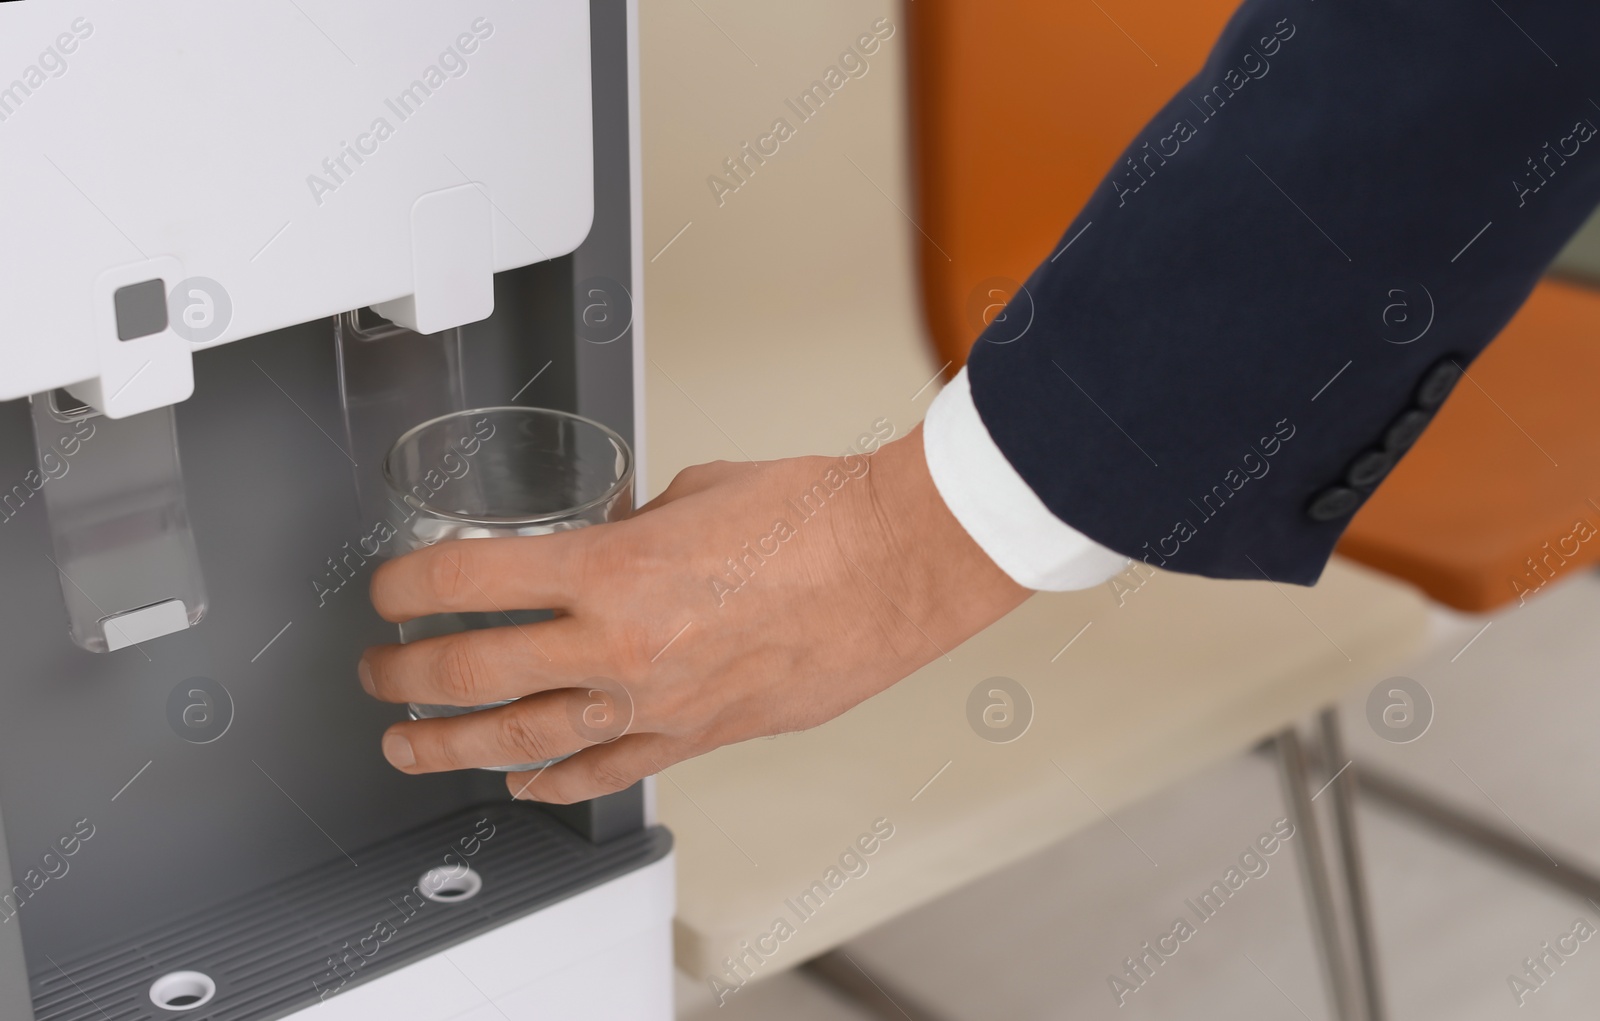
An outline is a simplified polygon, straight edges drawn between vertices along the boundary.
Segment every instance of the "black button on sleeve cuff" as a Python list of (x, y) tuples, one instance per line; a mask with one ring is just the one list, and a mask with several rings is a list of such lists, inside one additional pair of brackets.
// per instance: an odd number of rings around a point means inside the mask
[(1398, 416), (1385, 432), (1383, 441), (1384, 449), (1396, 457), (1408, 450), (1420, 437), (1432, 419), (1432, 413), (1418, 409), (1410, 409)]
[(1352, 513), (1361, 502), (1360, 494), (1353, 489), (1343, 486), (1333, 486), (1322, 491), (1312, 498), (1306, 509), (1306, 513), (1313, 521), (1324, 522), (1331, 521)]
[(1464, 372), (1455, 358), (1451, 357), (1435, 363), (1424, 375), (1418, 386), (1414, 399), (1418, 407), (1426, 411), (1436, 411), (1444, 402)]
[(1368, 488), (1375, 485), (1388, 474), (1394, 464), (1394, 457), (1389, 453), (1374, 450), (1366, 452), (1356, 458), (1347, 471), (1346, 480), (1351, 486), (1359, 488)]

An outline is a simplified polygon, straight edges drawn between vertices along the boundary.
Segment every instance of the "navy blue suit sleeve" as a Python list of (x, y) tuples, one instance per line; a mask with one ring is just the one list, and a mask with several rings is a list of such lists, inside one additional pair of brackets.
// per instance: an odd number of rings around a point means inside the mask
[(968, 364), (974, 402), (995, 443), (1047, 506), (1063, 521), (1119, 553), (1168, 569), (1211, 576), (1315, 583), (1350, 517), (1425, 426), (1458, 374), (1507, 323), (1555, 255), (1600, 201), (1600, 4), (1590, 0), (1415, 2), (1388, 0), (1247, 0), (1228, 25), (1202, 70), (1141, 132), (1015, 299), (1034, 303), (1032, 326), (1018, 339), (1005, 333), (1020, 317), (999, 319), (977, 342)]

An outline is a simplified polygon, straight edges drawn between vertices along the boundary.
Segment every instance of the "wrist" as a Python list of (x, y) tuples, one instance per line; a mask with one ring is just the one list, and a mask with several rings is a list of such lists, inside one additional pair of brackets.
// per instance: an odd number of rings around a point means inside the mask
[(902, 588), (908, 599), (924, 607), (924, 612), (964, 640), (1018, 606), (1033, 592), (1012, 579), (977, 543), (947, 506), (929, 471), (923, 445), (923, 430), (920, 423), (908, 434), (885, 445), (872, 458), (872, 467), (868, 475), (870, 498), (894, 555)]

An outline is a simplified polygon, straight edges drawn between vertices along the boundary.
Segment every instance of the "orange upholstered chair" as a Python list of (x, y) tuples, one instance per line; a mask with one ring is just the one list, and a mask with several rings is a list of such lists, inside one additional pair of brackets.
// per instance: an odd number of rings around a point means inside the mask
[(1061, 3), (1056, 0), (918, 0), (906, 6), (912, 42), (912, 90), (924, 310), (940, 359), (959, 366), (984, 325), (984, 310), (995, 305), (997, 278), (1021, 281), (1051, 252), (1062, 233), (1133, 136), (1198, 69), (1238, 0), (1189, 0), (1137, 5), (1121, 0)]

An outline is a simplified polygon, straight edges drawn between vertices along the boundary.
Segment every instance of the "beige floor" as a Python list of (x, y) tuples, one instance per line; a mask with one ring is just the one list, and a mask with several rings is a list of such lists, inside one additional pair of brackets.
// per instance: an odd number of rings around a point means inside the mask
[[(1119, 1009), (1106, 980), (1139, 945), (1169, 930), (1184, 901), (1217, 879), (1249, 841), (1282, 815), (1271, 761), (1254, 755), (1224, 764), (1119, 815), (1116, 819), (873, 932), (847, 948), (860, 964), (954, 1021), (1006, 1019), (1326, 1019), (1293, 860), (1282, 852)], [(1489, 618), (1448, 620), (1434, 651), (1400, 671), (1428, 688), (1438, 709), (1432, 728), (1419, 741), (1399, 747), (1378, 740), (1365, 722), (1360, 691), (1344, 706), (1347, 735), (1360, 752), (1491, 818), (1512, 820), (1545, 846), (1600, 864), (1600, 818), (1594, 794), (1600, 766), (1600, 629), (1600, 580), (1586, 576), (1555, 590), (1538, 604)], [(1378, 808), (1364, 808), (1361, 818), (1394, 1021), (1600, 1017), (1600, 941), (1586, 945), (1519, 1008), (1506, 977), (1581, 917), (1600, 927), (1600, 906), (1564, 895), (1452, 845)], [(702, 989), (681, 982), (679, 1008), (684, 1019), (799, 1021), (866, 1017), (805, 977), (792, 974), (742, 990), (719, 1010)]]

